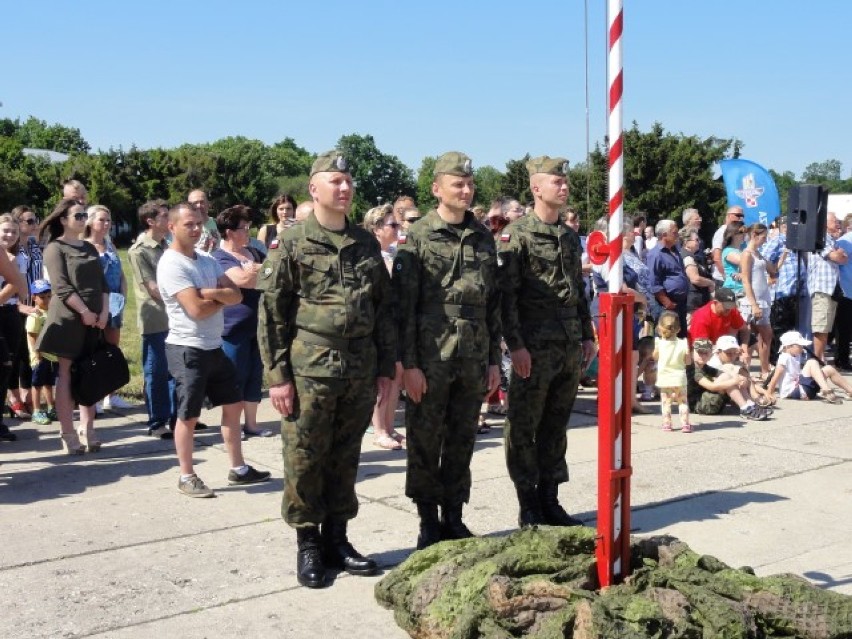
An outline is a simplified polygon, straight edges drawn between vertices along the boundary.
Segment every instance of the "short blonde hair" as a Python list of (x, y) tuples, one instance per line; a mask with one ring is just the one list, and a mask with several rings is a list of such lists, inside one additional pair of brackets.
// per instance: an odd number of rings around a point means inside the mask
[(363, 221), (363, 227), (369, 232), (374, 233), (382, 226), (386, 217), (393, 214), (393, 206), (389, 204), (385, 204), (385, 205), (374, 207), (368, 210), (365, 215)]

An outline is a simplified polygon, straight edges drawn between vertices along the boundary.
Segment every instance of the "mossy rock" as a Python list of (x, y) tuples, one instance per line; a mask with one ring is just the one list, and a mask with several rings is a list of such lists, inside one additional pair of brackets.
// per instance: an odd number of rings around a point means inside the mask
[(413, 554), (376, 584), (375, 595), (380, 604), (394, 610), (397, 623), (415, 639), (509, 639), (519, 637), (542, 639), (758, 639), (790, 636), (802, 639), (852, 639), (852, 597), (818, 589), (802, 578), (787, 574), (758, 579), (749, 568), (733, 569), (712, 556), (696, 554), (676, 538), (665, 536), (633, 540), (631, 558), (632, 575), (621, 584), (601, 590), (597, 581), (595, 558), (595, 529), (538, 527), (520, 530), (505, 537), (492, 537), (443, 542)]

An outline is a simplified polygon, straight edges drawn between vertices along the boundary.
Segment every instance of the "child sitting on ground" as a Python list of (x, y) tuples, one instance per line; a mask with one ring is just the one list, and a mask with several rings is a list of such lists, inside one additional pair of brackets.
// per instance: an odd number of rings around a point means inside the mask
[(713, 356), (707, 362), (709, 366), (726, 373), (733, 378), (742, 377), (745, 381), (741, 388), (745, 396), (753, 398), (760, 407), (766, 409), (771, 414), (773, 406), (776, 400), (773, 396), (763, 385), (754, 383), (751, 378), (747, 367), (739, 359), (742, 354), (742, 350), (735, 337), (728, 335), (722, 335), (716, 342)]
[(35, 312), (27, 317), (25, 327), (32, 370), (32, 382), (33, 422), (42, 425), (46, 425), (57, 419), (54, 403), (53, 387), (55, 383), (58, 365), (56, 356), (42, 353), (35, 348), (40, 333), (44, 325), (51, 296), (51, 284), (46, 280), (40, 279), (34, 281), (30, 288)]
[(801, 357), (805, 350), (812, 342), (806, 339), (797, 331), (788, 331), (780, 336), (780, 353), (775, 371), (768, 385), (768, 391), (773, 394), (780, 383), (779, 395), (783, 398), (809, 400), (819, 396), (828, 403), (837, 404), (842, 402), (830, 385), (829, 380), (841, 388), (848, 397), (852, 397), (852, 385), (835, 369), (830, 365), (821, 366), (819, 361), (814, 357), (809, 357), (803, 366), (801, 362)]
[(652, 357), (657, 363), (657, 384), (660, 390), (662, 405), (663, 431), (672, 431), (672, 404), (677, 402), (683, 433), (692, 433), (692, 426), (689, 421), (689, 408), (687, 400), (687, 386), (686, 367), (691, 361), (686, 338), (677, 338), (680, 328), (678, 316), (674, 313), (666, 311), (660, 315), (657, 326), (658, 337), (655, 341), (655, 349)]

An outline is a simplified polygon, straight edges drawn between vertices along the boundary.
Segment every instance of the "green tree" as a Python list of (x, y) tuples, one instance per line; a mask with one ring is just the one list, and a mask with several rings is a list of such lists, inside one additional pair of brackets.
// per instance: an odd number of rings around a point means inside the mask
[(0, 212), (5, 212), (17, 205), (27, 201), (30, 179), (25, 168), (25, 160), (22, 151), (23, 146), (20, 142), (10, 137), (2, 136), (0, 140)]
[(353, 207), (353, 219), (360, 222), (365, 212), (370, 208), (380, 203), (391, 203), (400, 195), (415, 195), (416, 187), (412, 171), (395, 156), (382, 153), (377, 147), (371, 135), (350, 134), (342, 136), (337, 143), (337, 148), (341, 150), (350, 163), (350, 169), (356, 186)]
[(437, 201), (432, 193), (432, 186), (434, 179), (434, 169), (437, 158), (433, 156), (427, 156), (423, 158), (417, 174), (416, 194), (415, 198), (422, 215), (428, 210), (437, 206)]
[(506, 163), (506, 170), (503, 176), (501, 187), (502, 195), (509, 196), (517, 199), (520, 203), (525, 205), (533, 203), (533, 198), (529, 186), (529, 175), (526, 166), (526, 162), (531, 158), (528, 152), (524, 157), (519, 160), (511, 160)]
[[(13, 135), (23, 146), (28, 148), (45, 149), (69, 154), (76, 153), (86, 153), (90, 152), (90, 146), (83, 137), (79, 129), (67, 127), (59, 124), (49, 125), (44, 121), (31, 116), (23, 124), (17, 119), (13, 121), (6, 119), (0, 126), (0, 130), (7, 131), (14, 131)], [(3, 135), (10, 135), (8, 132)]]
[(488, 208), (493, 200), (499, 198), (502, 194), (502, 188), (504, 176), (499, 170), (489, 165), (474, 169), (474, 177), (476, 189), (474, 203), (479, 204)]
[(831, 159), (821, 162), (814, 162), (807, 165), (801, 177), (801, 182), (815, 184), (824, 184), (836, 181), (840, 181), (842, 176), (842, 163), (835, 159)]

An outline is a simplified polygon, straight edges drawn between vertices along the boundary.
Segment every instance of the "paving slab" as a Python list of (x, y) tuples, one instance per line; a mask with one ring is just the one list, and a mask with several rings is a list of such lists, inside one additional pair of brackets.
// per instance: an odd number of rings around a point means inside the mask
[[(113, 411), (98, 422), (105, 444), (101, 453), (74, 458), (61, 454), (56, 426), (13, 426), (21, 439), (14, 444), (0, 443), (0, 585), (6, 603), (0, 637), (140, 637), (163, 636), (403, 637), (390, 612), (375, 604), (372, 588), (381, 576), (366, 578), (338, 575), (331, 587), (317, 592), (299, 587), (295, 579), (295, 533), (280, 520), (281, 443), (279, 423), (267, 401), (262, 402), (259, 418), (277, 435), (243, 442), (247, 463), (273, 472), (270, 483), (247, 487), (227, 487), (228, 459), (221, 441), (218, 410), (206, 411), (201, 418), (212, 427), (197, 434), (194, 457), (198, 472), (219, 495), (214, 500), (191, 500), (177, 492), (178, 469), (172, 442), (146, 437), (141, 411)], [(847, 541), (852, 512), (852, 401), (834, 407), (820, 402), (784, 402), (769, 422), (743, 422), (733, 413), (716, 417), (694, 416), (698, 429), (691, 434), (661, 432), (658, 402), (649, 404), (652, 414), (635, 416), (631, 429), (633, 446), (632, 527), (635, 534), (675, 534), (700, 552), (712, 554), (733, 566), (752, 565), (760, 575), (793, 571), (828, 589), (852, 594), (852, 547)], [(387, 571), (410, 554), (419, 528), (413, 503), (404, 495), (406, 453), (372, 447), (372, 435), (365, 435), (357, 484), (361, 513), (350, 525), (351, 539)], [(517, 510), (513, 486), (506, 471), (502, 440), (502, 418), (490, 416), (491, 432), (478, 437), (472, 465), (473, 490), (464, 518), (478, 534), (501, 535), (515, 529)], [(571, 512), (593, 526), (596, 519), (598, 433), (594, 391), (582, 390), (567, 435), (571, 482), (560, 487), (560, 496)]]

